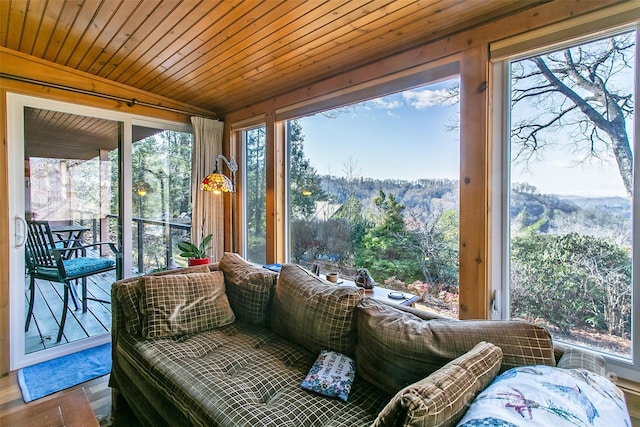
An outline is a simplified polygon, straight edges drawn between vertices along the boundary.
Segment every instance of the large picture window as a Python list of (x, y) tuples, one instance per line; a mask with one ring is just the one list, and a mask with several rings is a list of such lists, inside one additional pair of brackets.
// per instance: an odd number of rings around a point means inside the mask
[(510, 178), (508, 186), (508, 317), (539, 323), (549, 329), (556, 340), (593, 349), (624, 360), (631, 360), (633, 355), (633, 317), (638, 308), (633, 306), (634, 278), (633, 262), (634, 252), (633, 206), (634, 202), (634, 120), (636, 59), (636, 32), (632, 31), (572, 45), (561, 49), (511, 61), (509, 65), (510, 98), (509, 153), (505, 157)]
[(377, 286), (419, 297), (419, 308), (458, 318), (459, 175), (458, 82), (456, 78), (289, 121), (286, 126), (289, 155), (288, 176), (289, 260), (310, 269), (319, 268), (320, 273), (338, 272), (342, 281), (353, 280), (358, 269), (365, 267)]

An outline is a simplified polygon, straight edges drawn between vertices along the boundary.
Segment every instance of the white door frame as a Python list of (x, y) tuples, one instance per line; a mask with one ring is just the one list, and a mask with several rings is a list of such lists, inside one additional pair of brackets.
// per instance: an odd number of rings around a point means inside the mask
[[(24, 293), (25, 271), (23, 246), (26, 233), (24, 218), (25, 203), (24, 158), (24, 107), (30, 107), (111, 120), (123, 123), (123, 145), (121, 149), (122, 162), (121, 167), (121, 194), (132, 194), (132, 161), (131, 157), (132, 137), (132, 124), (163, 129), (178, 129), (190, 131), (189, 125), (102, 109), (7, 92), (7, 112), (9, 207), (9, 262), (10, 370), (14, 370), (102, 344), (110, 341), (110, 334), (106, 333), (102, 335), (31, 353), (25, 354), (25, 335), (24, 330), (25, 308)], [(121, 213), (122, 217), (122, 228), (123, 274), (127, 277), (131, 275), (132, 267), (132, 258), (126, 254), (132, 254), (132, 197), (122, 197)]]

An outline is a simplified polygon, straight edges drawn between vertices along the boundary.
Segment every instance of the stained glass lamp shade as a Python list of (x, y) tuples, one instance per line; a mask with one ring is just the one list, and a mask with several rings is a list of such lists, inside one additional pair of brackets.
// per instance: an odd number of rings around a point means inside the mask
[(223, 192), (234, 192), (234, 187), (232, 181), (225, 175), (221, 173), (217, 167), (212, 173), (205, 177), (201, 183), (201, 189), (205, 191), (209, 191), (214, 193), (219, 194)]

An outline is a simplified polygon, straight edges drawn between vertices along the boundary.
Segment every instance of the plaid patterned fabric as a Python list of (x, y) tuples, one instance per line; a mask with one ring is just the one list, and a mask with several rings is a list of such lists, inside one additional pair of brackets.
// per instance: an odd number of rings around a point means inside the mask
[[(140, 336), (142, 332), (142, 314), (139, 310), (139, 303), (142, 291), (141, 277), (134, 277), (115, 282), (112, 289), (116, 289), (115, 298), (112, 294), (112, 302), (116, 299), (120, 302), (125, 318), (127, 332), (136, 336)], [(187, 268), (152, 273), (151, 276), (158, 276), (195, 273), (206, 273), (210, 271), (209, 265), (201, 265)]]
[(300, 386), (317, 356), (264, 328), (236, 321), (234, 324), (182, 338), (166, 338), (142, 340), (126, 335), (121, 336), (115, 351), (126, 381), (134, 381), (139, 389), (145, 389), (145, 397), (168, 399), (190, 426), (222, 426), (283, 427), (318, 426), (347, 427), (370, 426), (391, 396), (376, 388), (359, 378), (355, 380), (347, 402), (329, 398), (304, 390)]
[(607, 372), (605, 359), (601, 355), (591, 352), (569, 347), (563, 349), (562, 356), (558, 361), (557, 367), (567, 369), (585, 369), (603, 376), (606, 376)]
[(269, 316), (273, 294), (278, 277), (277, 273), (268, 270), (254, 265), (247, 262), (236, 253), (225, 253), (220, 262), (220, 268), (224, 273), (227, 295), (232, 308), (238, 320), (256, 324), (265, 325)]
[(270, 325), (273, 331), (289, 339), (317, 355), (323, 350), (335, 351), (353, 357), (356, 341), (356, 328), (355, 309), (362, 298), (357, 287), (328, 284), (318, 277), (297, 265), (285, 263), (280, 272), (276, 288)]
[[(549, 333), (532, 325), (516, 322), (436, 320), (422, 320), (408, 312), (367, 298), (357, 310), (353, 309), (361, 298), (352, 288), (330, 285), (298, 267), (284, 266), (276, 292), (271, 319), (286, 319), (276, 326), (277, 334), (263, 326), (241, 321), (195, 334), (163, 338), (143, 339), (129, 320), (139, 318), (141, 286), (139, 277), (117, 282), (112, 287), (112, 333), (113, 361), (110, 386), (123, 393), (140, 417), (152, 425), (263, 426), (370, 426), (382, 409), (386, 408), (377, 423), (392, 425), (404, 423), (410, 401), (417, 425), (432, 425), (420, 418), (423, 407), (431, 408), (431, 400), (424, 398), (438, 392), (422, 385), (429, 374), (484, 340), (500, 346), (505, 354), (502, 370), (515, 365), (554, 364)], [(320, 396), (299, 387), (319, 353), (319, 348), (340, 351), (330, 345), (349, 347), (354, 341), (354, 320), (358, 318), (359, 338), (356, 357), (358, 374), (347, 403)], [(601, 368), (599, 357), (577, 350), (567, 350), (557, 347), (562, 367), (584, 367), (596, 371)], [(408, 384), (414, 392), (412, 400), (400, 400), (386, 407), (391, 395)], [(196, 269), (213, 270), (217, 267), (210, 265), (163, 272), (170, 275), (192, 272)], [(439, 384), (456, 387), (461, 384), (457, 379), (449, 384), (445, 381), (459, 374), (455, 372), (443, 375)], [(263, 300), (245, 313), (262, 313), (258, 307)], [(395, 388), (392, 393), (378, 387)], [(258, 317), (247, 316), (248, 322)]]
[(140, 300), (140, 307), (143, 314), (142, 335), (146, 338), (155, 338), (190, 334), (226, 325), (234, 321), (235, 317), (225, 293), (225, 287), (223, 273), (219, 271), (207, 273), (198, 273), (156, 276), (146, 276), (142, 278), (142, 296)]
[(449, 363), (426, 378), (404, 389), (397, 393), (378, 416), (372, 427), (390, 427), (401, 426), (424, 427), (436, 427), (455, 426), (469, 407), (477, 394), (485, 388), (496, 376), (500, 367), (502, 359), (502, 352), (499, 347), (489, 343), (481, 342), (468, 352)]
[(472, 349), (477, 344), (482, 341), (491, 342), (502, 349), (503, 355), (501, 372), (516, 366), (533, 365), (556, 366), (550, 334), (545, 329), (525, 322), (484, 320), (480, 321), (432, 320), (426, 321), (371, 299), (365, 299), (358, 308), (358, 343), (355, 356), (359, 375), (389, 393), (393, 393), (429, 375), (447, 363)]

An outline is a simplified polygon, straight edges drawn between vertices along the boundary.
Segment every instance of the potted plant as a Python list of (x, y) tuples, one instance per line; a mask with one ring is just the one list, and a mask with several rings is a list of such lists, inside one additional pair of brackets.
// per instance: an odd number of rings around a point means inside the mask
[(178, 247), (181, 251), (180, 256), (188, 258), (188, 265), (190, 266), (208, 264), (209, 260), (207, 253), (210, 248), (209, 244), (212, 238), (212, 234), (208, 234), (202, 240), (199, 246), (190, 241), (182, 241), (178, 243)]

